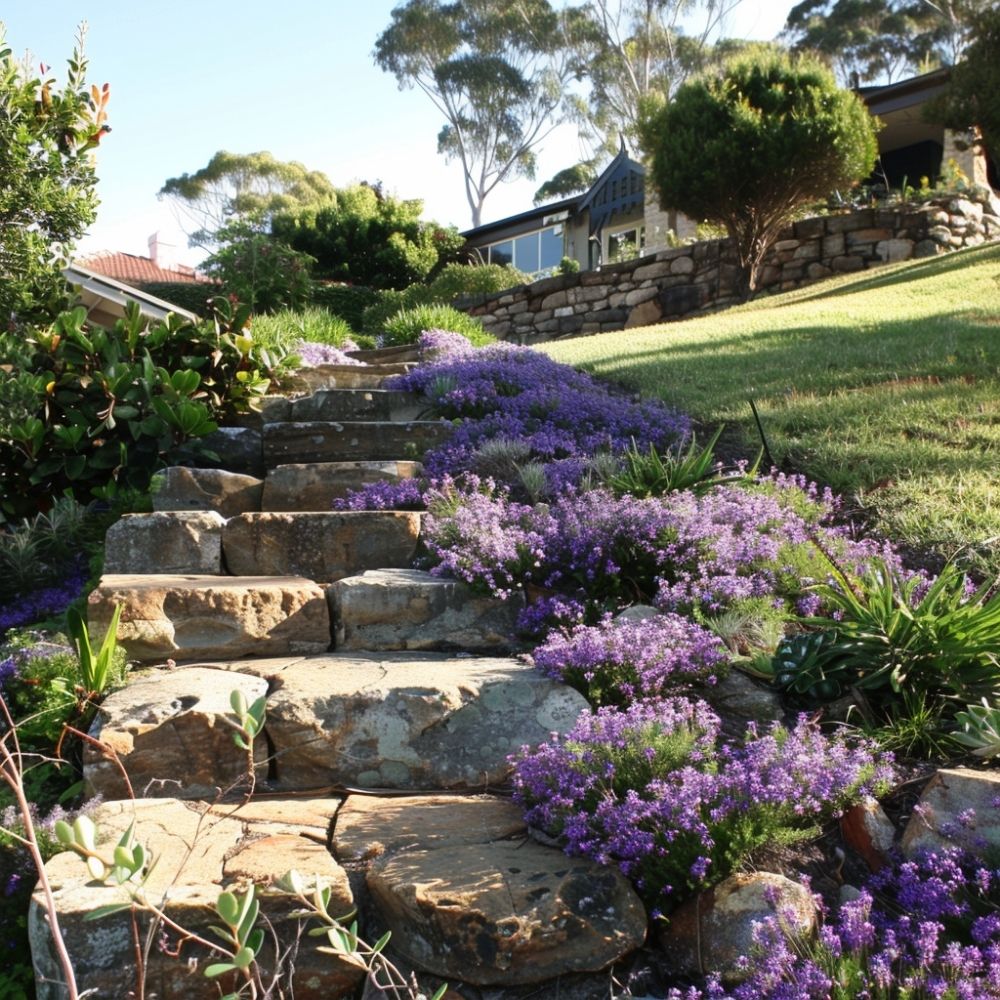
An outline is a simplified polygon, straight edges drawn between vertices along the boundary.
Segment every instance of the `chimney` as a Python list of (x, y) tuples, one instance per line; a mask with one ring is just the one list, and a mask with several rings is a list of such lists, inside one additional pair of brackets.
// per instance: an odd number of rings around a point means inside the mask
[(158, 230), (148, 238), (149, 257), (153, 263), (159, 267), (167, 269), (174, 269), (177, 265), (177, 250), (176, 246), (161, 239)]

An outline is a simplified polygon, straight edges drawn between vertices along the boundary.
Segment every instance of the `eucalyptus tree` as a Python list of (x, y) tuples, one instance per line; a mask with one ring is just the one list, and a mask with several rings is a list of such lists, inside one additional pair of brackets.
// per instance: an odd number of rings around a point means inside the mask
[(548, 0), (461, 0), (449, 4), (434, 0), (409, 0), (393, 10), (389, 26), (377, 37), (374, 54), (376, 65), (395, 76), (401, 89), (415, 87), (425, 93), (442, 116), (443, 124), (438, 136), (438, 152), (462, 165), (465, 191), (474, 226), (480, 225), (485, 199), (500, 183), (520, 177), (534, 178), (537, 148), (566, 115), (566, 90), (583, 74), (575, 38), (583, 20), (577, 8), (554, 9)]
[(264, 233), (275, 215), (331, 200), (335, 193), (332, 183), (321, 171), (309, 171), (302, 163), (278, 161), (267, 151), (242, 154), (219, 151), (198, 171), (167, 179), (157, 196), (168, 198), (193, 227), (187, 231), (191, 245), (212, 249), (220, 244), (220, 235), (235, 226)]

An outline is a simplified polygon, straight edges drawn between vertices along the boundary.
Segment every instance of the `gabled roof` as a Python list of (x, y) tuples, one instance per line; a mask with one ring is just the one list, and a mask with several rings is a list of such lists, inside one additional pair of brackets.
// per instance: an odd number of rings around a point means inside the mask
[(857, 93), (865, 103), (872, 115), (883, 115), (904, 108), (923, 103), (943, 92), (951, 76), (951, 67), (943, 67), (928, 73), (904, 79), (892, 84), (857, 88)]
[(79, 294), (83, 304), (98, 322), (111, 322), (125, 314), (125, 307), (129, 301), (137, 302), (143, 315), (158, 320), (164, 319), (168, 313), (174, 313), (194, 321), (198, 319), (194, 314), (173, 304), (141, 291), (133, 286), (101, 274), (77, 262), (73, 262), (62, 271), (68, 282), (79, 289)]
[(170, 267), (162, 267), (149, 258), (121, 252), (103, 251), (79, 259), (77, 262), (92, 272), (103, 275), (132, 286), (153, 282), (201, 283), (210, 281), (188, 265), (177, 265)]

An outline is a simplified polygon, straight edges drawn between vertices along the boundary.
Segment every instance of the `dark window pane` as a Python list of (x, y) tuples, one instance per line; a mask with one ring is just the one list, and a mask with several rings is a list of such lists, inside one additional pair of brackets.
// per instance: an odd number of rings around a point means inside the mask
[(513, 241), (508, 241), (490, 247), (490, 263), (504, 265), (513, 263)]
[(540, 254), (540, 269), (545, 270), (557, 267), (564, 255), (563, 238), (560, 227), (541, 231), (540, 238), (541, 245)]
[(518, 238), (514, 241), (514, 264), (516, 268), (527, 273), (531, 274), (539, 270), (539, 234), (535, 232)]

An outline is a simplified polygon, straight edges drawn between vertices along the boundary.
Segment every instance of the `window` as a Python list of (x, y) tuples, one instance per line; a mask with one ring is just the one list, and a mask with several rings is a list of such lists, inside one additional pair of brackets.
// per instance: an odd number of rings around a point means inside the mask
[(615, 263), (633, 259), (640, 256), (645, 244), (645, 227), (636, 227), (609, 234), (608, 239), (608, 263)]
[(520, 270), (532, 275), (550, 273), (558, 266), (564, 254), (563, 227), (560, 223), (513, 239), (489, 245), (487, 258), (489, 263), (503, 265), (510, 264)]

